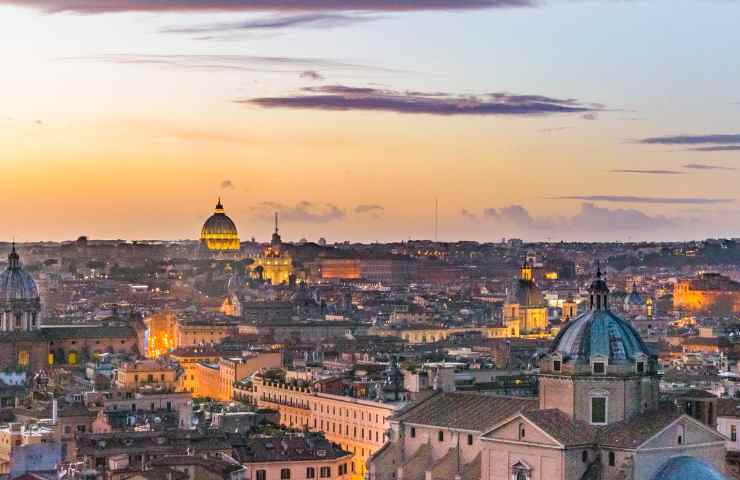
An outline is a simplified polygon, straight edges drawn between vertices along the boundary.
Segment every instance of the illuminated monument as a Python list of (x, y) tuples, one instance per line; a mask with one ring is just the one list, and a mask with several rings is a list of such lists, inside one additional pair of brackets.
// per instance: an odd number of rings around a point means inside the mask
[(542, 293), (534, 280), (532, 267), (526, 260), (520, 270), (520, 277), (515, 283), (514, 287), (508, 294), (504, 307), (504, 319), (506, 326), (510, 327), (517, 323), (520, 332), (525, 333), (546, 330), (548, 325), (547, 307)]
[(293, 272), (293, 267), (292, 258), (286, 251), (279, 234), (278, 219), (278, 214), (275, 212), (275, 230), (272, 236), (270, 245), (265, 248), (261, 254), (255, 258), (252, 267), (252, 274), (253, 278), (270, 281), (274, 285), (284, 284), (288, 283)]
[(208, 218), (202, 227), (201, 236), (202, 251), (207, 255), (217, 257), (234, 258), (239, 256), (240, 250), (240, 242), (237, 229), (234, 223), (224, 212), (224, 208), (219, 197), (219, 199), (213, 215)]

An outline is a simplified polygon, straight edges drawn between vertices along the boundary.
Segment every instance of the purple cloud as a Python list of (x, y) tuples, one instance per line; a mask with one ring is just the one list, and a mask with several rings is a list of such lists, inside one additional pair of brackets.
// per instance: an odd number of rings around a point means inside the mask
[(736, 170), (735, 168), (720, 166), (701, 164), (687, 164), (682, 167), (687, 169), (702, 170), (720, 170), (727, 171)]
[(594, 201), (624, 203), (663, 204), (711, 204), (730, 203), (735, 201), (734, 199), (722, 198), (686, 197), (650, 197), (636, 196), (614, 195), (578, 195), (576, 196), (569, 196), (549, 197), (550, 199), (559, 200), (577, 200), (593, 202)]
[(262, 202), (251, 208), (251, 211), (256, 218), (265, 221), (269, 221), (273, 218), (274, 212), (279, 212), (281, 221), (303, 223), (327, 223), (344, 219), (346, 215), (344, 211), (336, 205), (330, 204), (322, 204), (304, 200), (293, 206), (274, 202)]
[(436, 10), (464, 10), (536, 6), (538, 0), (0, 0), (0, 4), (35, 8), (50, 13), (68, 12), (82, 14), (93, 14), (125, 12), (210, 11), (214, 12), (301, 11), (413, 11)]
[(647, 169), (614, 169), (609, 172), (616, 173), (643, 174), (662, 175), (676, 175), (685, 174), (686, 172), (677, 171), (673, 170), (663, 170), (657, 169), (653, 170)]
[(740, 134), (718, 134), (696, 135), (690, 135), (685, 134), (681, 135), (652, 137), (640, 139), (637, 143), (652, 145), (686, 145), (709, 144), (740, 144)]
[(283, 14), (273, 15), (265, 18), (251, 19), (234, 22), (222, 22), (201, 24), (190, 26), (174, 26), (161, 29), (159, 33), (192, 34), (201, 34), (225, 32), (265, 30), (276, 30), (290, 28), (319, 28), (324, 29), (341, 27), (378, 20), (380, 16), (360, 14), (328, 13), (314, 12), (298, 14)]
[(308, 70), (301, 72), (300, 77), (300, 78), (305, 79), (313, 80), (317, 81), (324, 80), (324, 76), (322, 75), (318, 72), (314, 70)]
[(316, 87), (306, 87), (297, 94), (278, 97), (264, 97), (235, 101), (238, 103), (266, 108), (305, 109), (337, 111), (361, 110), (366, 111), (381, 111), (411, 114), (423, 114), (447, 116), (454, 115), (535, 115), (565, 113), (580, 113), (601, 109), (600, 105), (582, 103), (575, 99), (562, 99), (538, 95), (519, 95), (507, 93), (494, 93), (464, 96), (437, 92), (430, 93), (387, 90), (367, 87), (354, 87), (339, 85)]

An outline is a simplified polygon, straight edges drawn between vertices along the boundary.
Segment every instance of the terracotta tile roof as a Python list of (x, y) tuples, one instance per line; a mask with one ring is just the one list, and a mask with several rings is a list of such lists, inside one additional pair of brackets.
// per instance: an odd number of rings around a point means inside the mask
[(740, 400), (734, 399), (719, 399), (717, 402), (717, 416), (730, 417), (740, 417)]
[(437, 394), (412, 406), (395, 416), (395, 420), (415, 424), (482, 432), (517, 412), (525, 410), (536, 409), (539, 403), (537, 399), (530, 398), (508, 397), (456, 392)]
[(545, 410), (534, 410), (523, 412), (523, 416), (566, 447), (571, 446), (593, 444), (597, 442), (600, 429), (582, 421), (573, 421), (564, 413), (557, 409), (547, 409)]
[(629, 420), (618, 422), (602, 428), (599, 442), (601, 446), (620, 448), (637, 448), (653, 436), (665, 428), (683, 414), (675, 409), (664, 409), (637, 416)]

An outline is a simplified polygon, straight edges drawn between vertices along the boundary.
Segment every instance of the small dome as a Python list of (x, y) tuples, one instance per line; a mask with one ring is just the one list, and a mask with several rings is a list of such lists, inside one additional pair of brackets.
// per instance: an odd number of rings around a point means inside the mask
[(640, 307), (644, 306), (645, 302), (641, 294), (638, 292), (636, 284), (633, 284), (632, 292), (628, 295), (627, 295), (625, 299), (624, 304), (625, 309), (629, 309), (631, 307)]
[(0, 302), (4, 304), (12, 303), (20, 301), (39, 301), (39, 294), (37, 286), (33, 279), (21, 266), (19, 257), (13, 245), (11, 252), (8, 257), (8, 266), (6, 270), (0, 274)]
[(728, 478), (711, 465), (699, 458), (687, 456), (680, 456), (669, 459), (659, 471), (654, 478), (654, 480), (724, 480)]
[(523, 307), (540, 307), (545, 305), (543, 294), (537, 285), (532, 280), (517, 279), (513, 288), (508, 297), (508, 303), (517, 304)]
[(224, 213), (224, 209), (220, 199), (219, 199), (213, 215), (207, 219), (202, 228), (201, 235), (201, 241), (206, 245), (209, 250), (239, 250), (240, 244), (237, 228), (232, 220)]

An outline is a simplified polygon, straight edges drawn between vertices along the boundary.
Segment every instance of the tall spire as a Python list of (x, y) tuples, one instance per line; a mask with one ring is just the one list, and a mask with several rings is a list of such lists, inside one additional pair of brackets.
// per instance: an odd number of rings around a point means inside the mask
[(279, 219), (278, 212), (275, 212), (275, 228), (274, 232), (272, 236), (271, 244), (273, 248), (279, 249), (282, 243), (281, 236), (280, 238), (279, 231)]

